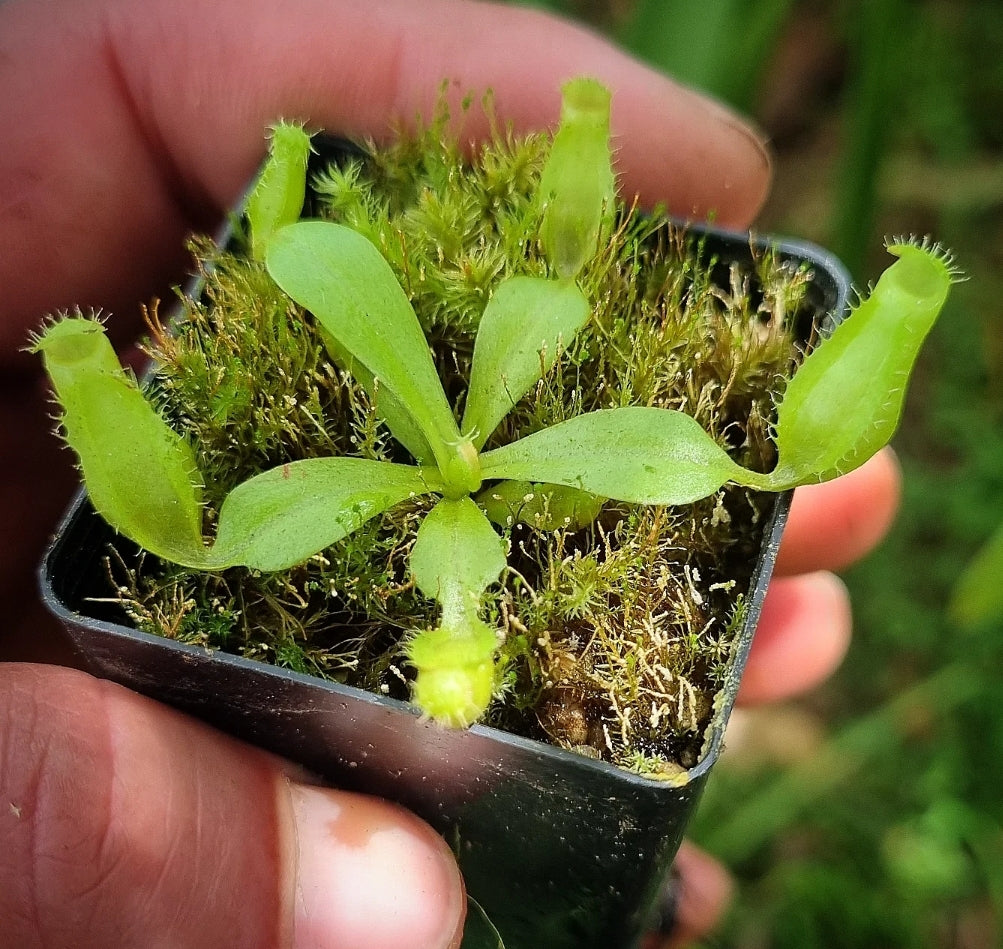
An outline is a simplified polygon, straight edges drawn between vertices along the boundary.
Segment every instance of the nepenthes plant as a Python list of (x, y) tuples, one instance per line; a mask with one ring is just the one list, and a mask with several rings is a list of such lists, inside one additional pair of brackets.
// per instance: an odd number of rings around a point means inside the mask
[(776, 462), (765, 472), (742, 464), (690, 414), (659, 404), (625, 404), (566, 413), (510, 440), (497, 441), (507, 416), (558, 372), (595, 317), (594, 282), (584, 277), (629, 228), (630, 211), (617, 197), (609, 130), (610, 93), (593, 79), (576, 79), (564, 86), (561, 118), (523, 215), (541, 267), (495, 280), (476, 319), (462, 395), (448, 394), (412, 297), (393, 270), (365, 213), (346, 214), (344, 221), (301, 219), (311, 138), (296, 124), (280, 124), (273, 130), (270, 156), (247, 202), (249, 257), (286, 298), (317, 321), (329, 364), (351, 377), (395, 442), (394, 459), (337, 455), (291, 459), (248, 478), (225, 493), (208, 540), (203, 495), (208, 486), (188, 437), (177, 432), (119, 363), (98, 319), (76, 316), (55, 320), (36, 340), (62, 408), (61, 424), (96, 509), (114, 528), (160, 559), (210, 574), (239, 567), (264, 572), (287, 570), (320, 554), (382, 516), (409, 505), (419, 513), (407, 547), (407, 580), (438, 607), (437, 625), (406, 631), (404, 651), (414, 670), (413, 699), (426, 715), (447, 726), (464, 727), (480, 719), (504, 683), (496, 661), (507, 631), (493, 621), (492, 591), (516, 554), (513, 529), (522, 523), (544, 532), (587, 530), (610, 505), (670, 509), (714, 496), (728, 484), (770, 493), (833, 478), (862, 464), (890, 440), (899, 420), (909, 373), (956, 277), (949, 256), (928, 242), (893, 241), (887, 247), (897, 259), (840, 325), (806, 355), (776, 401), (771, 422)]

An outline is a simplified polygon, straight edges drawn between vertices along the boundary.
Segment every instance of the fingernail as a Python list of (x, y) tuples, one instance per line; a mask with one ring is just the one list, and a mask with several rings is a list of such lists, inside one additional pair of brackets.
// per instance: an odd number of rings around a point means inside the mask
[[(694, 89), (684, 87), (689, 97), (689, 116), (700, 127), (703, 141), (713, 159), (707, 166), (709, 177), (697, 194), (702, 196), (703, 210), (714, 213), (717, 221), (721, 226), (746, 228), (766, 200), (772, 176), (772, 159), (766, 135), (748, 120), (720, 101)], [(678, 86), (674, 96), (678, 101)], [(701, 150), (695, 147), (695, 155)]]
[[(722, 122), (728, 127), (733, 135), (745, 141), (745, 153), (753, 155), (760, 166), (753, 179), (762, 185), (755, 191), (750, 210), (746, 215), (751, 220), (759, 211), (766, 200), (773, 175), (773, 158), (765, 136), (754, 127), (715, 103)], [(723, 183), (725, 188), (730, 191), (748, 189), (750, 178), (744, 174), (738, 177), (726, 179)], [(742, 226), (747, 226), (748, 221), (743, 221)]]
[(387, 802), (360, 795), (294, 784), (289, 785), (298, 848), (297, 875), (294, 895), (294, 949), (334, 949), (338, 947), (454, 949), (461, 941), (465, 909), (464, 887), (456, 864), (444, 841), (415, 816)]
[(701, 100), (706, 111), (722, 124), (731, 130), (738, 133), (749, 142), (759, 155), (764, 165), (768, 168), (773, 164), (768, 144), (769, 139), (765, 132), (753, 123), (751, 119), (734, 111), (726, 104), (706, 93), (692, 90)]

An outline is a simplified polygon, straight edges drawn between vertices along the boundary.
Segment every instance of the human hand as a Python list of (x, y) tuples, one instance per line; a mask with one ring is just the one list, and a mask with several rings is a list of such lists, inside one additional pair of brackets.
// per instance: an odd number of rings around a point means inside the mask
[[(392, 117), (429, 113), (447, 76), (458, 94), (492, 87), (499, 115), (524, 130), (556, 120), (561, 80), (587, 71), (614, 89), (613, 121), (625, 191), (678, 213), (741, 228), (753, 218), (769, 187), (769, 158), (755, 135), (729, 113), (629, 60), (581, 29), (528, 10), (445, 0), (372, 2), (233, 0), (9, 0), (0, 6), (0, 272), (0, 437), (8, 464), (0, 505), (8, 541), (0, 550), (0, 596), (14, 618), (0, 636), (0, 652), (27, 654), (48, 623), (24, 595), (43, 542), (75, 479), (48, 432), (41, 377), (21, 347), (44, 313), (78, 304), (111, 310), (120, 342), (138, 331), (137, 302), (166, 293), (185, 273), (184, 234), (212, 229), (249, 180), (263, 153), (262, 129), (278, 116), (297, 117), (348, 136), (385, 134)], [(169, 932), (172, 945), (448, 945), (462, 910), (461, 885), (437, 841), (416, 820), (373, 800), (309, 789), (279, 763), (119, 688), (58, 668), (7, 666), (4, 670), (0, 763), (0, 918), (13, 920), (26, 947), (71, 932), (73, 946), (124, 946)], [(763, 701), (811, 684), (831, 671), (850, 633), (845, 591), (824, 573), (778, 579), (771, 593), (747, 672), (743, 699)], [(835, 566), (863, 533), (880, 531), (894, 505), (894, 478), (880, 460), (852, 477), (799, 495), (780, 566), (789, 574)], [(680, 854), (679, 932), (693, 936), (709, 927), (727, 892), (723, 871), (689, 847)], [(387, 830), (389, 845), (358, 851), (315, 829), (328, 808), (331, 822)], [(852, 519), (809, 525), (863, 497)], [(390, 894), (404, 903), (399, 913), (390, 911)]]

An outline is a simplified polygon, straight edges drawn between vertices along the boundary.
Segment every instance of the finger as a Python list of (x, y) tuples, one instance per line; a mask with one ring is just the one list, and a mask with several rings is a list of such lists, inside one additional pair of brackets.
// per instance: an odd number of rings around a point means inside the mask
[[(0, 5), (0, 241), (0, 285), (5, 287), (0, 333), (0, 352), (11, 357), (41, 314), (60, 307), (100, 305), (124, 312), (181, 275), (183, 235), (191, 228), (207, 228), (235, 200), (263, 155), (263, 128), (278, 117), (296, 117), (347, 135), (385, 135), (393, 117), (432, 113), (445, 77), (457, 95), (494, 88), (498, 115), (521, 129), (553, 123), (558, 116), (560, 82), (580, 73), (596, 74), (614, 89), (613, 120), (625, 193), (639, 192), (645, 202), (664, 201), (676, 213), (701, 218), (712, 212), (724, 226), (748, 223), (766, 196), (769, 160), (756, 134), (721, 107), (639, 65), (592, 33), (536, 11), (474, 2), (390, 0), (367, 4), (313, 0), (275, 4), (268, 0), (148, 0), (17, 0)], [(473, 137), (485, 130), (475, 108), (467, 133)]]
[(830, 482), (798, 488), (795, 492), (790, 514), (783, 536), (775, 568), (778, 576), (821, 570), (839, 570), (864, 556), (880, 542), (892, 524), (901, 496), (901, 470), (893, 450), (886, 447), (858, 469)]
[(799, 576), (776, 579), (770, 584), (737, 698), (738, 702), (749, 705), (784, 699), (808, 690), (826, 679), (838, 667), (850, 643), (852, 620), (848, 594), (844, 585), (835, 575), (823, 571)]
[(30, 592), (36, 589), (37, 563), (78, 478), (70, 462), (69, 453), (53, 435), (52, 406), (40, 379), (6, 378), (0, 368), (0, 457), (6, 461), (0, 483), (0, 600), (3, 605), (3, 619), (0, 625), (0, 657), (69, 662), (73, 657), (61, 628)]
[(688, 841), (683, 842), (674, 862), (671, 880), (661, 895), (659, 924), (656, 931), (649, 934), (642, 943), (642, 949), (679, 949), (710, 933), (717, 924), (731, 897), (733, 885), (728, 873), (720, 863)]
[(0, 916), (4, 921), (4, 944), (22, 947), (70, 946), (80, 949), (148, 945), (150, 934), (178, 949), (299, 949), (341, 946), (455, 948), (465, 905), (458, 870), (444, 842), (414, 816), (378, 800), (312, 787), (289, 778), (278, 761), (124, 689), (71, 670), (12, 664), (0, 668)]

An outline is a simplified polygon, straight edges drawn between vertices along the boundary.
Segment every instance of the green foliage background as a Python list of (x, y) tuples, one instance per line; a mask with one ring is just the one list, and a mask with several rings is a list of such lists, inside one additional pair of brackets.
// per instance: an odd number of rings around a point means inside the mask
[(753, 115), (771, 137), (776, 160), (774, 195), (756, 227), (816, 240), (842, 256), (860, 286), (874, 279), (884, 264), (884, 235), (928, 232), (952, 249), (971, 280), (957, 287), (922, 357), (897, 445), (905, 473), (904, 505), (892, 534), (879, 549), (847, 575), (855, 607), (855, 639), (850, 655), (833, 682), (800, 702), (747, 715), (711, 782), (694, 831), (695, 838), (729, 865), (738, 879), (738, 897), (724, 927), (709, 946), (862, 949), (876, 947), (986, 949), (1003, 944), (1003, 626), (994, 623), (968, 633), (952, 627), (944, 609), (964, 564), (1003, 518), (1003, 7), (997, 0), (839, 0), (827, 3), (792, 0), (555, 0), (540, 5), (590, 22), (672, 75), (713, 92)]

